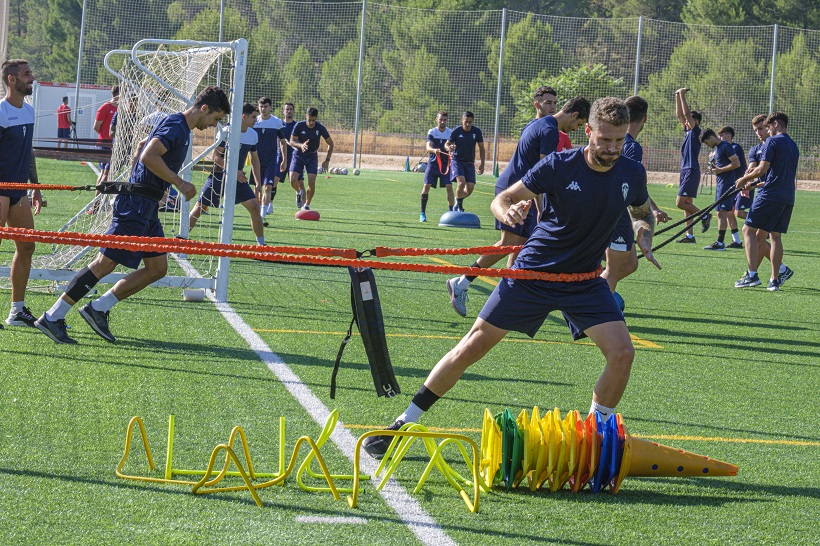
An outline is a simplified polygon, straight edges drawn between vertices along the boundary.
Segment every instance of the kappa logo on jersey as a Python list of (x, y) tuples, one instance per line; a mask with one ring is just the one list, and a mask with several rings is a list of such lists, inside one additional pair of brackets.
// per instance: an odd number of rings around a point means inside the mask
[(460, 137), (458, 138), (463, 138), (464, 135), (462, 134), (457, 135)]
[(618, 243), (625, 243), (625, 241), (622, 236), (619, 236), (616, 240), (615, 242)]
[(624, 200), (628, 199), (627, 198), (628, 193), (629, 189), (629, 185), (627, 183), (623, 183), (622, 186), (622, 191)]
[(582, 191), (580, 186), (576, 181), (572, 181), (565, 189), (578, 191)]

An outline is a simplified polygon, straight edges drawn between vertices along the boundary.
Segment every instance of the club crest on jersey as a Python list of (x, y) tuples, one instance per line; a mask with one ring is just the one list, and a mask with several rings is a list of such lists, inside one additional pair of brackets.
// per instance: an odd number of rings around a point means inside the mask
[(623, 183), (622, 186), (622, 191), (624, 199), (625, 201), (627, 198), (628, 193), (629, 189), (629, 185), (627, 183)]
[(27, 127), (24, 126), (23, 129), (23, 137), (25, 137), (27, 132)]

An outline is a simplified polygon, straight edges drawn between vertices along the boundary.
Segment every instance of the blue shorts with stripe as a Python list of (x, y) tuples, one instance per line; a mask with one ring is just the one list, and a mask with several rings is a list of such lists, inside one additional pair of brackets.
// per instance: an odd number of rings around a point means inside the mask
[[(107, 235), (118, 235), (138, 237), (164, 237), (164, 231), (158, 217), (159, 202), (146, 197), (128, 194), (122, 194), (117, 196), (114, 202), (112, 223), (106, 232)], [(104, 248), (99, 252), (116, 263), (136, 270), (143, 259), (161, 256), (165, 254), (161, 252), (132, 251), (122, 249)]]
[[(221, 178), (210, 175), (203, 187), (201, 195), (198, 202), (209, 207), (219, 207), (223, 193), (223, 184)], [(255, 194), (249, 183), (236, 182), (235, 204), (239, 204), (252, 199), (256, 199)]]
[(424, 185), (430, 185), (435, 189), (439, 184), (442, 188), (452, 184), (452, 180), (450, 178), (450, 173), (445, 174), (441, 174), (437, 161), (428, 161), (427, 166), (424, 172)]
[(462, 176), (464, 177), (467, 183), (476, 183), (476, 177), (475, 164), (463, 162), (455, 160), (451, 160), (450, 178), (451, 182), (456, 181), (457, 177)]
[(734, 201), (734, 209), (739, 211), (744, 210), (748, 210), (751, 206), (754, 200), (755, 193), (753, 189), (749, 191), (749, 196), (745, 197), (740, 193), (737, 194)]
[(696, 197), (699, 189), (701, 173), (699, 169), (682, 169), (680, 173), (680, 181), (679, 185), (678, 196), (691, 197)]
[(793, 208), (793, 205), (760, 198), (760, 194), (758, 194), (747, 214), (745, 224), (753, 228), (762, 230), (768, 232), (787, 233)]

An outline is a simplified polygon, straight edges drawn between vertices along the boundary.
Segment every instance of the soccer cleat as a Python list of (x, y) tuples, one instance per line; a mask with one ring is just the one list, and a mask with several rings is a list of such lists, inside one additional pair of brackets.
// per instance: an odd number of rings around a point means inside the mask
[[(372, 436), (365, 438), (362, 444), (365, 451), (372, 457), (376, 459), (381, 459), (387, 451), (388, 448), (392, 442), (394, 436), (384, 435), (386, 436)], [(405, 425), (405, 422), (401, 420), (397, 420), (385, 430), (398, 430)]]
[(701, 220), (702, 226), (702, 233), (705, 233), (709, 229), (711, 221), (713, 215), (710, 212), (708, 215), (704, 215)]
[(726, 248), (733, 249), (743, 249), (743, 245), (742, 243), (738, 243), (733, 241), (733, 242), (726, 246)]
[(95, 310), (89, 302), (78, 310), (80, 314), (94, 331), (100, 336), (107, 341), (112, 342), (116, 341), (115, 337), (111, 334), (108, 324), (109, 311), (103, 312)]
[(34, 325), (49, 338), (56, 343), (67, 344), (75, 344), (78, 342), (67, 335), (65, 320), (63, 319), (59, 319), (55, 321), (48, 320), (45, 314), (35, 321)]
[(778, 286), (781, 286), (789, 279), (794, 275), (794, 271), (789, 268), (787, 265), (785, 271), (779, 274), (777, 279), (779, 284)]
[(711, 250), (722, 251), (726, 248), (724, 243), (722, 242), (716, 241), (711, 244), (702, 248), (705, 250)]
[(767, 289), (769, 291), (779, 291), (780, 289), (781, 284), (778, 277), (778, 279), (771, 279), (768, 284)]
[(735, 288), (742, 288), (758, 286), (761, 282), (757, 274), (751, 275), (747, 271), (741, 279), (735, 283)]
[(459, 289), (458, 284), (460, 277), (455, 277), (447, 281), (447, 286), (450, 297), (450, 301), (453, 308), (460, 316), (465, 317), (467, 316), (467, 311), (466, 307), (467, 299), (467, 289)]
[(23, 307), (23, 310), (15, 314), (10, 314), (5, 323), (10, 326), (22, 326), (34, 328), (36, 319), (27, 307)]
[(684, 235), (684, 237), (677, 241), (677, 243), (695, 243), (696, 241), (697, 240), (693, 237), (685, 237)]
[(427, 218), (425, 213), (423, 212), (421, 212), (419, 221), (422, 223), (427, 221)]

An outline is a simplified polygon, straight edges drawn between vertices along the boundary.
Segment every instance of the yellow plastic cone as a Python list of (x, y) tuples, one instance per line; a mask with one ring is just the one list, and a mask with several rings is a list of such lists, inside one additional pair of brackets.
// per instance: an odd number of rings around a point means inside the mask
[(738, 467), (728, 463), (700, 455), (667, 446), (648, 440), (631, 437), (631, 458), (627, 475), (638, 477), (673, 476), (737, 476)]

